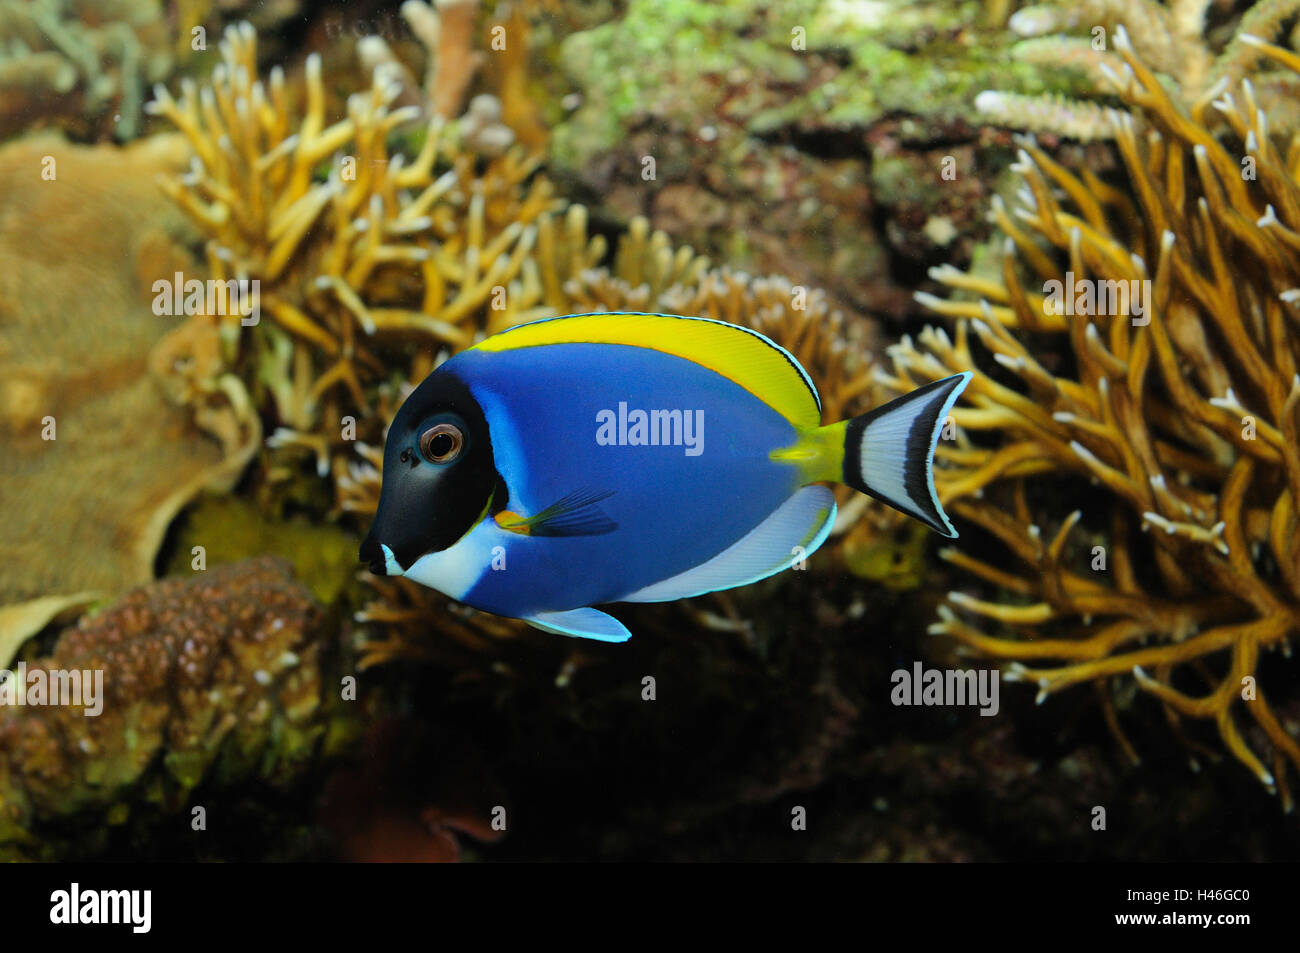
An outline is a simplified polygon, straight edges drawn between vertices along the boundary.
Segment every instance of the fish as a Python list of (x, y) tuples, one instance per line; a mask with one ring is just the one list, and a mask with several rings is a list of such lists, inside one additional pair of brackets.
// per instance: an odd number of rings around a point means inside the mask
[(843, 483), (913, 517), (947, 538), (958, 535), (941, 505), (932, 480), (933, 455), (951, 409), (972, 375), (966, 372), (937, 380), (854, 418), (823, 425), (820, 396), (810, 375), (789, 352), (755, 330), (708, 318), (643, 312), (610, 312), (543, 319), (504, 330), (445, 360), (406, 397), (386, 433), (380, 502), (359, 556), (374, 575), (403, 576), (475, 609), (521, 620), (547, 632), (608, 642), (625, 642), (632, 633), (599, 605), (677, 600), (750, 584), (800, 564), (826, 541), (837, 515), (831, 483)]

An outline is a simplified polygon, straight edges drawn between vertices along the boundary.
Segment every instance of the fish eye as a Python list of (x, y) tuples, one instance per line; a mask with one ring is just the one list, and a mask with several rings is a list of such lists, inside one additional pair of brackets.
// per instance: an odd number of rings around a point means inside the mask
[(464, 436), (459, 427), (450, 423), (439, 423), (425, 430), (419, 441), (419, 447), (422, 457), (430, 463), (443, 464), (453, 461), (460, 454), (464, 446)]

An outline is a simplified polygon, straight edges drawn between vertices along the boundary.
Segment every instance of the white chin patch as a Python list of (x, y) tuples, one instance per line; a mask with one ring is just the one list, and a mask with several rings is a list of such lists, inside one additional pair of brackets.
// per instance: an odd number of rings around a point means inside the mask
[(404, 574), (406, 578), (425, 586), (435, 589), (460, 602), (488, 570), (493, 558), (492, 551), (495, 545), (508, 545), (506, 537), (511, 535), (498, 528), (489, 516), (452, 546), (445, 550), (426, 553), (414, 562)]
[(403, 570), (395, 558), (393, 553), (387, 545), (381, 544), (381, 548), (385, 562), (385, 571), (388, 576), (403, 576)]

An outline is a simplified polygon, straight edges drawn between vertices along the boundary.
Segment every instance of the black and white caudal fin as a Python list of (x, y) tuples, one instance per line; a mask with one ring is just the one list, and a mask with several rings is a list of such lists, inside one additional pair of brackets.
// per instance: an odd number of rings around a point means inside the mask
[(925, 523), (938, 532), (952, 539), (958, 535), (941, 506), (932, 479), (933, 455), (949, 412), (973, 374), (966, 372), (930, 383), (848, 422), (843, 469), (845, 483)]

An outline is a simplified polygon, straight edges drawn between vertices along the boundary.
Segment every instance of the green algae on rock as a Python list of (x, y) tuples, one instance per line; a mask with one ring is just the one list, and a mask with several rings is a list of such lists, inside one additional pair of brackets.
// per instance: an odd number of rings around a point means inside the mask
[[(601, 199), (592, 216), (621, 224), (640, 214), (674, 237), (735, 268), (787, 274), (794, 282), (822, 286), (840, 303), (900, 318), (914, 310), (898, 275), (968, 255), (971, 236), (984, 234), (984, 225), (973, 213), (984, 197), (984, 181), (1012, 161), (1013, 151), (981, 137), (972, 109), (976, 95), (989, 86), (1071, 94), (1077, 81), (1058, 70), (1008, 61), (1006, 32), (981, 28), (977, 3), (777, 3), (755, 0), (727, 4), (631, 2), (623, 18), (567, 37), (552, 58), (565, 83), (550, 81), (554, 91), (575, 105), (553, 130), (550, 168), (557, 181)], [(918, 186), (908, 199), (895, 195), (887, 185), (900, 177)], [(939, 178), (943, 161), (951, 160), (959, 175)]]
[(1071, 91), (1071, 81), (1037, 65), (1007, 62), (1000, 33), (978, 33), (976, 5), (905, 0), (897, 3), (819, 3), (807, 0), (779, 4), (766, 0), (750, 0), (722, 5), (688, 0), (633, 0), (623, 19), (572, 35), (562, 42), (557, 62), (583, 94), (580, 108), (556, 130), (553, 152), (558, 163), (580, 167), (621, 142), (629, 130), (651, 119), (687, 128), (707, 114), (761, 136), (791, 127), (806, 132), (865, 128), (893, 113), (907, 113), (927, 124), (946, 125), (967, 115), (975, 94), (990, 86), (1008, 85), (1042, 93)]
[(359, 537), (332, 523), (309, 519), (305, 514), (273, 519), (257, 503), (238, 496), (205, 496), (188, 508), (178, 521), (173, 550), (165, 575), (184, 577), (204, 571), (195, 569), (196, 547), (202, 547), (202, 566), (207, 569), (259, 555), (279, 556), (293, 565), (294, 573), (324, 606), (333, 606), (345, 590), (356, 566)]

